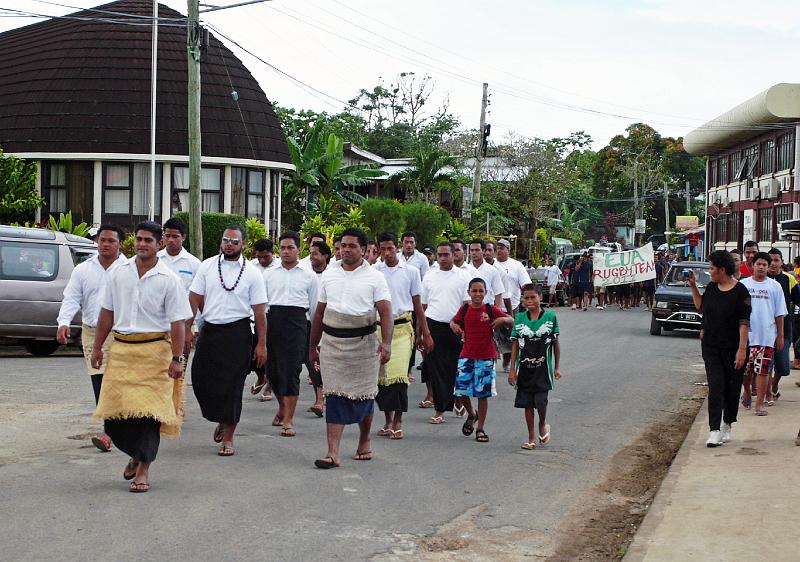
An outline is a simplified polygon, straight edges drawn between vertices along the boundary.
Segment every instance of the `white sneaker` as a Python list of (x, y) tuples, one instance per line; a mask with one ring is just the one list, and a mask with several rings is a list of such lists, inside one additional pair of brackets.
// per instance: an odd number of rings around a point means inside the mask
[(717, 447), (722, 445), (723, 443), (720, 430), (709, 431), (709, 436), (706, 442), (707, 447)]
[(572, 310), (576, 310), (577, 306), (576, 308), (576, 305), (573, 304), (571, 307)]
[(722, 443), (728, 443), (731, 439), (731, 432), (732, 426), (727, 423), (723, 423), (720, 431)]
[(600, 310), (604, 310), (604, 307), (602, 306), (597, 306), (597, 309)]

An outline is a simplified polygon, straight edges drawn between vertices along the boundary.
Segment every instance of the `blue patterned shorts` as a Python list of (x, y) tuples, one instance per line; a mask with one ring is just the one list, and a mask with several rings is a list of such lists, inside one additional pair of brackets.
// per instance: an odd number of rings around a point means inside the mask
[(459, 358), (457, 375), (455, 383), (454, 395), (458, 396), (480, 398), (487, 398), (492, 396), (492, 383), (495, 379), (494, 360), (490, 359), (486, 360), (479, 360), (463, 358)]

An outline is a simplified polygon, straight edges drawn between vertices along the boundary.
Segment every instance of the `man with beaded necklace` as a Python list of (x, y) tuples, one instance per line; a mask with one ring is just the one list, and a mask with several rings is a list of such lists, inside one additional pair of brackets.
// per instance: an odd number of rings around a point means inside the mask
[(233, 435), (240, 418), (242, 407), (242, 389), (250, 367), (252, 337), (250, 330), (250, 317), (254, 315), (257, 343), (251, 357), (260, 368), (266, 360), (266, 312), (267, 298), (262, 274), (241, 255), (247, 235), (241, 225), (230, 225), (223, 233), (219, 254), (203, 261), (191, 285), (189, 298), (193, 311), (202, 310), (204, 322), (199, 335), (192, 367), (192, 383), (203, 417), (218, 424), (214, 432), (214, 442), (223, 443), (218, 453), (221, 457), (234, 455)]

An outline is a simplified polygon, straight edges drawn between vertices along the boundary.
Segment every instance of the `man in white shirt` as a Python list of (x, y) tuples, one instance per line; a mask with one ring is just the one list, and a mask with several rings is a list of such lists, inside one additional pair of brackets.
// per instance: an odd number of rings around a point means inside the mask
[(278, 268), (269, 269), (263, 273), (269, 309), (267, 315), (268, 332), (267, 337), (267, 371), (271, 386), (279, 404), (279, 410), (271, 425), (282, 427), (281, 435), (285, 437), (296, 436), (293, 419), (300, 391), (300, 374), (308, 346), (307, 314), (316, 309), (318, 296), (319, 282), (315, 273), (298, 267), (300, 237), (296, 232), (286, 231), (279, 237), (279, 248), (281, 264)]
[(470, 242), (470, 257), (471, 261), (466, 271), (474, 277), (480, 278), (484, 281), (486, 288), (486, 295), (484, 298), (484, 303), (496, 306), (502, 310), (503, 306), (503, 297), (505, 289), (502, 282), (502, 278), (498, 269), (487, 263), (484, 259), (484, 253), (486, 246), (485, 240), (479, 239), (475, 239)]
[(390, 362), (381, 366), (376, 401), (380, 409), (385, 415), (385, 424), (378, 432), (378, 436), (387, 436), (395, 440), (403, 438), (402, 421), (402, 413), (408, 411), (409, 362), (415, 351), (415, 331), (412, 327), (411, 318), (416, 317), (419, 336), (419, 348), (427, 350), (433, 346), (421, 302), (421, 283), (419, 270), (404, 259), (399, 258), (396, 235), (392, 232), (384, 232), (378, 239), (383, 260), (373, 267), (385, 276), (391, 296), (392, 313), (394, 320), (394, 331), (392, 341), (392, 356)]
[[(549, 301), (548, 306), (555, 307), (558, 305), (557, 292), (557, 286), (561, 276), (561, 270), (556, 266), (552, 257), (547, 257), (547, 266), (545, 270), (545, 280), (549, 289)], [(603, 301), (599, 296), (599, 308), (602, 309)]]
[(744, 406), (749, 410), (754, 376), (757, 382), (756, 405), (756, 414), (765, 417), (768, 413), (764, 403), (769, 386), (775, 352), (784, 349), (784, 318), (788, 313), (782, 287), (778, 282), (766, 276), (771, 260), (770, 254), (763, 252), (759, 252), (754, 255), (752, 269), (753, 275), (740, 281), (748, 290), (751, 300), (751, 310), (748, 337), (748, 361), (745, 369), (743, 399)]
[[(250, 262), (262, 275), (266, 270), (274, 268), (280, 267), (280, 260), (274, 259), (274, 244), (272, 240), (266, 239), (257, 240), (253, 245), (254, 257)], [(257, 379), (255, 383), (250, 387), (251, 394), (255, 395), (264, 390), (259, 399), (261, 401), (270, 401), (272, 398), (272, 390), (267, 379), (266, 372), (266, 363), (260, 367), (251, 364), (251, 369), (256, 373)], [(254, 333), (253, 338), (253, 345), (257, 345), (257, 339)]]
[[(411, 231), (406, 231), (401, 235), (402, 246), (402, 250), (399, 255), (406, 264), (415, 267), (418, 271), (422, 280), (430, 268), (427, 257), (422, 253), (416, 249), (417, 241), (416, 234)], [(414, 382), (411, 374), (415, 363), (416, 353), (412, 351), (408, 366), (408, 373), (409, 381)], [(412, 316), (412, 329), (416, 335), (417, 330), (417, 323), (416, 316)]]
[(331, 260), (331, 249), (325, 242), (319, 241), (315, 241), (311, 246), (309, 256), (312, 267), (312, 270), (319, 278), (327, 268)]
[[(98, 254), (79, 264), (74, 269), (64, 290), (63, 297), (57, 320), (58, 326), (56, 338), (59, 343), (67, 344), (70, 337), (70, 325), (77, 311), (82, 310), (81, 340), (86, 367), (93, 387), (96, 404), (99, 399), (103, 376), (106, 365), (105, 361), (96, 369), (90, 364), (97, 323), (100, 312), (100, 300), (107, 281), (108, 271), (118, 263), (128, 261), (120, 252), (121, 243), (125, 237), (120, 228), (114, 225), (104, 224), (97, 231), (95, 238), (98, 248)], [(105, 452), (109, 450), (112, 444), (110, 438), (103, 432), (92, 437), (92, 443), (99, 449)], [(112, 339), (109, 335), (102, 344), (103, 351), (107, 355)]]
[(416, 249), (417, 241), (415, 232), (407, 231), (402, 234), (402, 251), (401, 255), (406, 264), (417, 268), (420, 274), (422, 280), (429, 269), (428, 258), (421, 252)]
[(272, 240), (266, 239), (262, 239), (255, 242), (253, 246), (254, 256), (250, 263), (259, 270), (262, 274), (268, 269), (280, 267), (280, 260), (274, 259), (274, 244)]
[(427, 403), (432, 398), (435, 415), (429, 419), (429, 423), (440, 424), (444, 422), (443, 415), (445, 411), (454, 411), (454, 390), (458, 360), (462, 345), (461, 338), (450, 329), (450, 322), (467, 298), (467, 288), (471, 278), (469, 274), (454, 265), (454, 243), (442, 242), (436, 247), (439, 269), (431, 269), (423, 280), (421, 301), (425, 309), (425, 315), (433, 342), (433, 350), (426, 355), (422, 370), (424, 382), (429, 385), (430, 398), (420, 403), (420, 407), (429, 407)]
[[(324, 243), (326, 240), (325, 235), (320, 232), (313, 232), (307, 236), (305, 240), (307, 247), (310, 249), (314, 243), (319, 241)], [(300, 260), (299, 263), (300, 267), (304, 269), (310, 270), (312, 269), (310, 257), (310, 254)]]
[(183, 245), (185, 241), (187, 232), (186, 226), (180, 219), (172, 217), (163, 224), (163, 234), (164, 248), (158, 252), (157, 257), (176, 274), (183, 286), (187, 295), (192, 282), (201, 264), (200, 260), (186, 249)]
[[(246, 235), (241, 225), (232, 225), (224, 230), (221, 242), (221, 254), (204, 260), (191, 286), (189, 296), (193, 311), (202, 310), (204, 322), (199, 335), (192, 365), (192, 386), (204, 418), (218, 424), (214, 432), (214, 441), (222, 444), (218, 453), (221, 457), (234, 455), (233, 441), (234, 431), (240, 419), (242, 407), (242, 387), (250, 369), (251, 355), (257, 367), (261, 367), (266, 359), (266, 306), (267, 300), (263, 276), (242, 255)], [(254, 317), (257, 343), (253, 351), (250, 324), (251, 313)]]
[[(327, 270), (322, 276), (318, 305), (313, 317), (309, 349), (309, 360), (314, 364), (319, 364), (324, 381), (328, 450), (326, 456), (315, 461), (317, 468), (326, 469), (340, 466), (339, 447), (345, 424), (358, 423), (360, 432), (359, 442), (354, 460), (372, 460), (370, 433), (380, 365), (390, 361), (393, 324), (390, 292), (384, 276), (367, 264), (363, 257), (367, 244), (367, 235), (359, 229), (349, 228), (342, 233), (341, 246), (342, 263)], [(378, 341), (375, 309), (380, 315), (381, 337)]]
[(183, 374), (184, 370), (183, 353), (188, 324), (192, 314), (186, 295), (177, 277), (156, 255), (162, 235), (161, 226), (151, 221), (144, 221), (135, 227), (136, 256), (110, 269), (102, 298), (91, 361), (94, 368), (99, 368), (105, 357), (102, 346), (113, 327), (113, 339), (95, 416), (105, 421), (105, 430), (117, 448), (131, 457), (123, 473), (125, 480), (132, 480), (130, 492), (140, 493), (149, 491), (149, 469), (157, 454), (161, 436), (179, 437), (183, 418), (184, 387)]

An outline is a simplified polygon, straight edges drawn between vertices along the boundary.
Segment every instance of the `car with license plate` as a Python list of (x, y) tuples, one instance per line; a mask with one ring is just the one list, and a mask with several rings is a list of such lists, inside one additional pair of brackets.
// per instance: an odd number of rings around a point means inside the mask
[[(0, 343), (24, 346), (33, 355), (50, 355), (60, 346), (56, 340), (57, 318), (66, 285), (75, 266), (97, 254), (97, 247), (91, 240), (71, 234), (41, 229), (0, 225)], [(79, 337), (81, 329), (81, 316), (77, 314), (70, 327), (73, 340)]]
[(566, 284), (563, 275), (560, 275), (557, 285), (555, 288), (549, 286), (546, 277), (546, 267), (528, 268), (528, 273), (532, 283), (540, 286), (542, 291), (542, 305), (548, 305), (550, 298), (550, 293), (554, 288), (557, 302), (562, 307), (565, 303), (565, 288)]
[(670, 268), (661, 284), (657, 287), (651, 316), (650, 335), (660, 335), (662, 330), (667, 331), (678, 329), (701, 330), (702, 315), (694, 306), (691, 288), (688, 284), (688, 278), (690, 271), (694, 276), (701, 295), (710, 281), (709, 262), (678, 262)]

